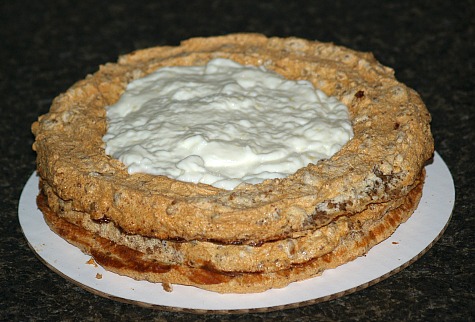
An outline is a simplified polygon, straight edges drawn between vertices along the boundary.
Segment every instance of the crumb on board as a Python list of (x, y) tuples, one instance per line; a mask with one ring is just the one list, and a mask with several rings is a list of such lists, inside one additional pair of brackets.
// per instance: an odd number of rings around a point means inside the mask
[(173, 288), (171, 284), (169, 283), (164, 282), (163, 281), (162, 286), (164, 290), (164, 291), (168, 292), (172, 292), (173, 290)]
[(96, 263), (92, 257), (85, 263), (87, 264), (95, 266), (93, 267), (98, 267), (97, 263)]
[(96, 275), (96, 279), (102, 279), (102, 274), (98, 273)]

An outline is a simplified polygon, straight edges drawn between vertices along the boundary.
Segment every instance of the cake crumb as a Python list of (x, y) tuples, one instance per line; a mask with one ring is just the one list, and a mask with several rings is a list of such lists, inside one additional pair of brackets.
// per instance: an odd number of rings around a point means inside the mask
[(92, 257), (85, 263), (87, 264), (95, 266), (93, 267), (98, 267), (97, 263), (96, 263)]
[(98, 273), (96, 275), (96, 279), (102, 279), (102, 274)]
[(164, 282), (163, 281), (162, 286), (164, 290), (164, 291), (168, 292), (172, 292), (173, 290), (173, 288), (171, 284), (166, 282)]

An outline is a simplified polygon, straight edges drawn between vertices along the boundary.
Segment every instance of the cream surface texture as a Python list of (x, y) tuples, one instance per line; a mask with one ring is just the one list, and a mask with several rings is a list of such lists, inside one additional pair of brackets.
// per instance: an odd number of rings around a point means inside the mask
[(206, 66), (176, 67), (165, 67), (130, 83), (117, 103), (107, 107), (108, 130), (103, 138), (107, 154), (123, 162), (127, 167), (129, 173), (146, 173), (166, 176), (183, 181), (209, 184), (216, 187), (230, 190), (243, 182), (254, 184), (267, 179), (286, 177), (301, 168), (331, 156), (341, 148), (353, 135), (348, 108), (334, 97), (328, 97), (309, 82), (288, 80), (262, 67), (244, 66), (230, 60), (218, 58), (211, 60)]

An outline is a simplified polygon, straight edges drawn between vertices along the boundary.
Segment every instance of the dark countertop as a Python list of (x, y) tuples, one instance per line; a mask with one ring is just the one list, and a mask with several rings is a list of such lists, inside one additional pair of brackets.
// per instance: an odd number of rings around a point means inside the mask
[[(0, 269), (0, 320), (122, 320), (187, 321), (194, 318), (205, 321), (218, 320), (239, 320), (322, 321), (355, 320), (474, 321), (474, 243), (475, 165), (474, 45), (475, 7), (474, 1), (357, 1), (313, 1), (305, 6), (291, 1), (181, 1), (116, 1), (112, 2), (86, 1), (3, 1), (0, 5), (0, 62), (1, 132)], [(270, 36), (295, 36), (334, 43), (363, 51), (372, 51), (378, 60), (395, 69), (397, 78), (419, 92), (433, 116), (432, 127), (436, 148), (452, 172), (456, 189), (456, 201), (451, 222), (442, 238), (419, 260), (404, 270), (373, 286), (335, 300), (295, 309), (248, 315), (197, 315), (153, 310), (117, 302), (94, 295), (57, 275), (40, 262), (29, 248), (22, 234), (17, 215), (18, 200), (24, 184), (35, 168), (35, 155), (31, 149), (33, 138), (29, 126), (40, 115), (47, 112), (53, 98), (105, 62), (117, 60), (117, 56), (136, 49), (158, 45), (174, 45), (190, 37), (224, 34), (232, 32), (260, 32)]]

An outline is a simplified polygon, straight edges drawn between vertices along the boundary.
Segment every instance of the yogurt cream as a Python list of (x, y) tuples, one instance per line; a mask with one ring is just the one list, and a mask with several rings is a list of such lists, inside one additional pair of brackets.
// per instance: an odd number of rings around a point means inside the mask
[(262, 67), (244, 66), (228, 59), (216, 58), (204, 66), (180, 67), (164, 67), (149, 75), (131, 82), (117, 103), (107, 107), (108, 130), (103, 138), (106, 153), (124, 163), (131, 174), (139, 172), (166, 176), (183, 181), (208, 184), (225, 189), (231, 189), (244, 182), (254, 184), (267, 179), (285, 177), (310, 163), (330, 157), (342, 147), (353, 135), (347, 107), (335, 98), (327, 96), (306, 80), (291, 81)]

